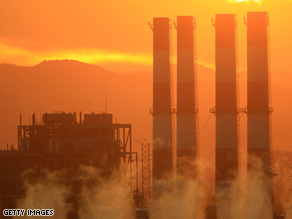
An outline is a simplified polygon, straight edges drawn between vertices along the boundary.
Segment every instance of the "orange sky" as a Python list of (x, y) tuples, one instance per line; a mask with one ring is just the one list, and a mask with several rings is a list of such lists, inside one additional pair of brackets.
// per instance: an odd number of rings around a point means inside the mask
[[(246, 106), (246, 72), (241, 70), (246, 70), (246, 29), (243, 18), (248, 11), (268, 11), (270, 15), (270, 31), (272, 79), (274, 86), (272, 101), (274, 106), (273, 121), (274, 126), (273, 137), (276, 147), (283, 149), (290, 144), (292, 138), (289, 130), (292, 124), (291, 114), (292, 106), (289, 102), (291, 98), (292, 78), (290, 74), (292, 67), (290, 63), (292, 47), (292, 30), (291, 26), (292, 16), (292, 2), (285, 0), (184, 0), (177, 1), (161, 0), (126, 0), (122, 1), (114, 0), (101, 1), (93, 0), (9, 0), (0, 2), (0, 63), (12, 63), (20, 65), (35, 65), (43, 60), (56, 59), (74, 59), (84, 62), (96, 64), (117, 72), (145, 71), (152, 72), (152, 33), (147, 24), (155, 17), (167, 16), (176, 21), (176, 16), (187, 15), (193, 15), (197, 21), (197, 51), (198, 63), (214, 68), (215, 56), (215, 30), (211, 23), (211, 18), (215, 18), (215, 13), (233, 13), (238, 15), (238, 33), (239, 65), (241, 72), (241, 107)], [(205, 100), (205, 104), (201, 110), (202, 126), (209, 116), (209, 108), (215, 104), (213, 90), (215, 83), (214, 75), (204, 75), (199, 73), (199, 103), (201, 108)], [(147, 108), (151, 106), (151, 100), (144, 108), (148, 126), (146, 138), (150, 138), (151, 130), (151, 118)], [(210, 138), (210, 132), (213, 136), (215, 131), (206, 130), (200, 137), (200, 142), (207, 142)], [(176, 34), (173, 28), (173, 46), (174, 56), (176, 53)], [(26, 107), (23, 103), (17, 113), (12, 117), (17, 118), (19, 114)], [(36, 110), (50, 110), (43, 109), (39, 106), (34, 106)], [(206, 98), (205, 94), (210, 94), (211, 98)], [(58, 109), (62, 109), (63, 105), (58, 105)], [(114, 110), (114, 115), (120, 112)], [(145, 125), (139, 120), (141, 126)], [(279, 97), (285, 97), (282, 101)], [(14, 127), (18, 124), (15, 121)], [(243, 129), (247, 128), (242, 124)], [(204, 82), (204, 78), (209, 80)], [(10, 131), (14, 133), (12, 127)], [(214, 142), (209, 144), (214, 146)]]
[[(239, 55), (239, 64), (241, 69), (246, 69), (246, 28), (242, 21), (247, 11), (268, 11), (270, 15), (272, 70), (287, 70), (292, 71), (289, 60), (290, 51), (292, 51), (292, 31), (291, 27), (292, 13), (292, 3), (288, 0), (182, 0), (178, 1), (156, 0), (141, 1), (131, 0), (120, 1), (116, 0), (101, 1), (91, 0), (80, 1), (76, 0), (10, 0), (0, 2), (0, 63), (13, 63), (21, 65), (34, 65), (45, 59), (76, 59), (82, 61), (101, 65), (119, 72), (137, 70), (152, 70), (152, 33), (147, 26), (154, 16), (167, 16), (175, 20), (177, 15), (192, 15), (196, 17), (197, 21), (198, 62), (210, 66), (214, 66), (214, 29), (211, 24), (211, 19), (217, 13), (234, 13), (238, 15)], [(175, 32), (173, 35), (175, 43)]]

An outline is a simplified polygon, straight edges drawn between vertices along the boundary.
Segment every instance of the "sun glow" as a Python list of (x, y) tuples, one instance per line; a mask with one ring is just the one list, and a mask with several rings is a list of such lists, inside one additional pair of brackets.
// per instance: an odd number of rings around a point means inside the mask
[(139, 64), (144, 65), (152, 65), (152, 54), (144, 54), (124, 53), (113, 51), (105, 51), (94, 49), (79, 49), (48, 51), (41, 51), (43, 52), (29, 50), (22, 48), (18, 47), (8, 46), (4, 44), (0, 44), (0, 62), (4, 62), (3, 61), (20, 65), (34, 65), (44, 60), (69, 59), (77, 60), (83, 62), (94, 64), (111, 63)]
[(261, 4), (262, 2), (262, 0), (229, 0), (229, 2), (234, 3), (254, 3)]

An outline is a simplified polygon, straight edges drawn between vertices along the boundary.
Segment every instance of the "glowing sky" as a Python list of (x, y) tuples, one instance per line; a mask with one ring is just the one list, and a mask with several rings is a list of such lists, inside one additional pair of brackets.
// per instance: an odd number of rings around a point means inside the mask
[(244, 3), (242, 2), (249, 3), (251, 2), (261, 4), (262, 2), (262, 0), (229, 0), (229, 2), (234, 3)]
[[(81, 1), (77, 0), (10, 0), (8, 1), (0, 1), (0, 63), (13, 63), (21, 65), (34, 65), (45, 59), (76, 59), (81, 61), (103, 65), (108, 67), (119, 68), (119, 64), (124, 65), (125, 68), (133, 66), (137, 69), (143, 69), (150, 70), (152, 61), (152, 33), (148, 27), (148, 22), (157, 16), (167, 16), (174, 20), (179, 15), (194, 15), (197, 20), (197, 42), (198, 62), (206, 64), (210, 66), (214, 65), (214, 29), (211, 24), (211, 18), (214, 18), (216, 13), (236, 13), (238, 19), (239, 65), (241, 69), (246, 69), (246, 29), (243, 19), (247, 11), (268, 11), (270, 15), (272, 69), (281, 70), (292, 70), (290, 63), (290, 58), (292, 31), (290, 25), (292, 18), (292, 2), (285, 0), (184, 0), (179, 1), (155, 0), (144, 1), (128, 0), (121, 1), (117, 0), (100, 1), (92, 0)], [(175, 30), (173, 30), (173, 46), (175, 41)]]

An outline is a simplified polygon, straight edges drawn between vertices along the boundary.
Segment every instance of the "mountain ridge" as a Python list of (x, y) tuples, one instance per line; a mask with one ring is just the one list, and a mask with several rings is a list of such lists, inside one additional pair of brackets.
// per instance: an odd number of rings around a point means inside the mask
[[(45, 112), (62, 111), (68, 112), (77, 111), (81, 111), (85, 113), (96, 112), (102, 112), (107, 108), (109, 113), (113, 113), (114, 117), (121, 123), (131, 123), (133, 126), (133, 138), (138, 139), (152, 139), (152, 117), (149, 111), (152, 105), (152, 84), (153, 82), (152, 71), (140, 73), (117, 73), (97, 65), (85, 63), (74, 60), (51, 60), (44, 61), (34, 66), (20, 66), (4, 63), (0, 65), (0, 98), (1, 102), (0, 125), (0, 147), (5, 148), (7, 142), (17, 145), (17, 134), (16, 130), (19, 123), (19, 114), (22, 113), (23, 120), (23, 124), (29, 124), (29, 118), (34, 111), (39, 115)], [(292, 125), (292, 116), (290, 112), (292, 108), (288, 103), (287, 107), (287, 100), (292, 99), (292, 88), (287, 86), (290, 82), (283, 79), (287, 72), (283, 75), (278, 72), (274, 73), (277, 80), (272, 80), (272, 100), (275, 111), (273, 114), (273, 128), (275, 145), (279, 145), (281, 149), (286, 149), (292, 141), (292, 138), (288, 130)], [(209, 109), (215, 105), (215, 73), (213, 69), (206, 67), (202, 65), (198, 65), (198, 80), (199, 124), (204, 124), (210, 116)], [(202, 152), (209, 156), (210, 151), (214, 151), (215, 119), (211, 119), (204, 129), (200, 136), (200, 144), (204, 145)], [(240, 91), (240, 102), (241, 106), (246, 106), (246, 80), (241, 80), (239, 85)], [(244, 115), (242, 119), (242, 136), (245, 135), (246, 124), (246, 118)], [(241, 77), (245, 78), (246, 72), (241, 72)], [(176, 92), (175, 77), (174, 78), (174, 95)], [(107, 95), (107, 106), (105, 106), (105, 96)], [(246, 139), (242, 137), (242, 142), (244, 145)], [(176, 74), (175, 65), (174, 67), (174, 77)], [(282, 131), (282, 126), (288, 131)]]

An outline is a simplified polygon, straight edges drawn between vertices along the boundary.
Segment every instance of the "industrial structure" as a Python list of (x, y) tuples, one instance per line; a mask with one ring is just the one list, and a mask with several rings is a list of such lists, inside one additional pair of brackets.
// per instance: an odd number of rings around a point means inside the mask
[(177, 28), (177, 107), (176, 111), (177, 117), (177, 172), (178, 176), (190, 178), (196, 178), (198, 174), (198, 170), (195, 162), (199, 154), (199, 146), (198, 142), (199, 137), (198, 128), (198, 104), (197, 83), (196, 60), (195, 30), (196, 26), (195, 19), (191, 16), (178, 16), (176, 30)]
[(41, 178), (41, 170), (57, 171), (66, 170), (65, 175), (66, 185), (71, 186), (74, 192), (74, 197), (67, 199), (73, 206), (71, 213), (69, 212), (68, 218), (78, 218), (78, 194), (80, 193), (81, 181), (80, 177), (77, 177), (80, 165), (85, 165), (92, 166), (98, 169), (100, 176), (106, 179), (114, 172), (120, 174), (121, 184), (135, 200), (138, 200), (138, 170), (137, 166), (138, 158), (137, 153), (132, 152), (132, 133), (130, 124), (116, 124), (112, 122), (112, 114), (105, 113), (97, 114), (85, 114), (83, 119), (81, 112), (79, 121), (77, 122), (76, 113), (47, 113), (42, 116), (42, 121), (37, 122), (36, 116), (33, 113), (31, 125), (22, 125), (21, 120), (18, 129), (18, 150), (12, 149), (0, 152), (0, 193), (1, 213), (3, 209), (12, 209), (16, 208), (16, 200), (24, 195), (21, 175), (28, 170), (34, 170), (33, 178)]
[(152, 193), (151, 188), (152, 188), (151, 177), (152, 172), (151, 165), (151, 143), (146, 140), (145, 140), (141, 143), (142, 155), (142, 190), (141, 188), (142, 194), (142, 204), (141, 206), (145, 208), (145, 207), (149, 207), (151, 204), (151, 197)]
[[(193, 16), (178, 16), (176, 25), (177, 33), (177, 108), (174, 110), (171, 32), (172, 27), (170, 18), (161, 17), (155, 18), (150, 26), (153, 32), (153, 107), (150, 111), (153, 116), (153, 150), (151, 154), (151, 144), (147, 141), (140, 142), (142, 151), (141, 182), (138, 183), (138, 154), (132, 151), (132, 133), (130, 124), (120, 124), (112, 122), (112, 114), (104, 113), (79, 114), (79, 121), (76, 113), (57, 112), (44, 114), (41, 121), (37, 120), (35, 114), (32, 115), (32, 124), (23, 126), (21, 116), (18, 128), (18, 149), (9, 148), (5, 151), (0, 151), (0, 210), (16, 208), (16, 200), (23, 196), (25, 191), (22, 185), (22, 174), (28, 170), (33, 170), (34, 176), (26, 176), (33, 179), (40, 178), (43, 169), (54, 171), (66, 170), (65, 175), (66, 185), (72, 186), (75, 195), (67, 199), (73, 207), (67, 218), (78, 218), (78, 197), (81, 185), (80, 179), (76, 177), (80, 165), (86, 165), (96, 167), (101, 177), (106, 178), (110, 177), (113, 172), (119, 172), (121, 183), (133, 198), (135, 202), (133, 214), (137, 218), (149, 218), (148, 209), (152, 204), (151, 199), (156, 198), (163, 192), (180, 192), (179, 188), (184, 186), (183, 181), (174, 181), (175, 174), (194, 180), (198, 179), (199, 171), (195, 164), (199, 156), (198, 105), (195, 32), (196, 24)], [(263, 169), (264, 183), (262, 187), (268, 190), (268, 198), (272, 203), (273, 199), (271, 172), (271, 99), (269, 57), (268, 16), (267, 12), (248, 12), (247, 17), (247, 109), (239, 109), (237, 45), (237, 17), (233, 14), (217, 14), (213, 25), (215, 29), (215, 43), (216, 105), (210, 111), (216, 115), (215, 176), (215, 212), (212, 206), (208, 206), (212, 212), (208, 218), (232, 218), (230, 209), (221, 206), (231, 202), (239, 208), (240, 192), (239, 178), (241, 169), (239, 132), (240, 128), (240, 113), (246, 112), (248, 121), (247, 140), (247, 170), (248, 174), (254, 171), (254, 157), (258, 157)], [(110, 209), (99, 209), (101, 215), (111, 215)], [(247, 200), (252, 190), (247, 187)], [(177, 125), (175, 130), (175, 113), (177, 117)], [(253, 206), (257, 207), (257, 203), (251, 202)], [(251, 214), (246, 218), (253, 218)], [(175, 133), (178, 138), (175, 142)]]
[(271, 114), (272, 110), (271, 105), (270, 83), (269, 48), (268, 28), (269, 22), (267, 12), (248, 12), (247, 17), (247, 78), (248, 82), (247, 99), (248, 132), (248, 155), (255, 155), (261, 159), (265, 166), (265, 170), (269, 175), (270, 171), (270, 165), (271, 157), (270, 153), (271, 147)]
[(153, 18), (153, 25), (149, 25), (153, 32), (153, 110), (151, 110), (153, 117), (153, 195), (157, 194), (160, 190), (158, 187), (158, 180), (172, 178), (174, 171), (175, 164), (174, 163), (174, 147), (173, 130), (174, 126), (173, 109), (173, 96), (171, 60), (171, 22), (169, 18)]
[(269, 50), (269, 34), (268, 36), (269, 21), (268, 12), (248, 12), (246, 24), (247, 26), (247, 121), (248, 131), (247, 135), (248, 165), (248, 177), (254, 170), (254, 155), (258, 158), (262, 164), (264, 176), (268, 179), (265, 180), (265, 186), (269, 191), (269, 200), (272, 200), (272, 191), (271, 170), (271, 148), (272, 144), (271, 127), (271, 114), (272, 110), (271, 103), (270, 75)]
[(230, 199), (231, 191), (231, 186), (238, 177), (239, 169), (239, 128), (238, 107), (239, 103), (238, 98), (238, 91), (237, 58), (237, 43), (236, 32), (237, 26), (235, 14), (217, 14), (214, 25), (215, 29), (215, 39), (216, 53), (215, 57), (216, 91), (216, 107), (210, 111), (216, 115), (216, 142), (215, 175), (215, 199), (216, 213), (221, 214), (220, 217), (225, 218), (230, 218), (230, 211), (222, 212), (217, 212), (220, 207), (221, 202), (226, 203), (226, 200)]
[(141, 146), (141, 180), (139, 192), (140, 192), (139, 199), (140, 197), (138, 206), (140, 207), (139, 211), (140, 213), (142, 208), (143, 209), (147, 208), (151, 205), (152, 187), (152, 157), (151, 153), (152, 149), (150, 141), (146, 139), (142, 140), (137, 140), (135, 139), (133, 140)]

